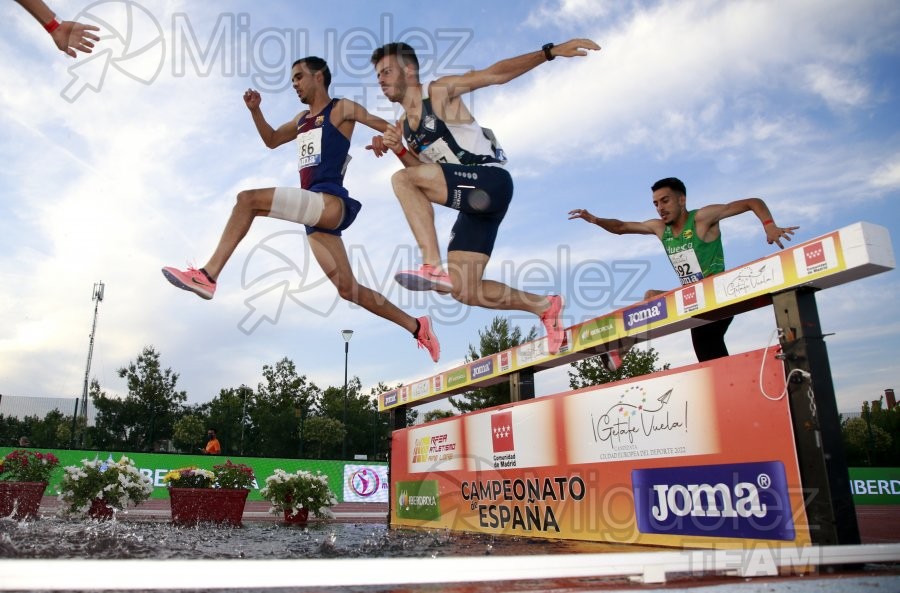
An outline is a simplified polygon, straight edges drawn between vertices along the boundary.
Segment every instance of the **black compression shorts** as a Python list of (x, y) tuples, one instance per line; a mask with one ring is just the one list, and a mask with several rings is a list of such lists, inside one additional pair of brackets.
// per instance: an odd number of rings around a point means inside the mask
[(512, 198), (513, 184), (510, 174), (503, 167), (444, 164), (438, 164), (442, 169), (448, 190), (446, 206), (458, 210), (459, 214), (451, 232), (451, 237), (447, 251), (469, 251), (490, 255), (493, 249), (498, 229), (506, 213)]

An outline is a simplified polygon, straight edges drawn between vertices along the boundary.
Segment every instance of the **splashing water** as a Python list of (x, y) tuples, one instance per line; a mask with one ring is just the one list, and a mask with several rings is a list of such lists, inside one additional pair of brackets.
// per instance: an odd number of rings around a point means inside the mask
[(626, 547), (599, 543), (586, 550), (583, 543), (510, 537), (496, 538), (490, 535), (390, 528), (386, 525), (367, 523), (318, 523), (303, 527), (286, 526), (270, 522), (246, 522), (239, 528), (209, 525), (193, 527), (176, 527), (166, 522), (146, 521), (80, 521), (48, 517), (35, 521), (0, 520), (0, 558), (94, 558), (99, 559), (146, 558), (165, 559), (270, 558), (289, 559), (312, 558), (425, 557), (567, 553), (581, 551), (626, 551)]

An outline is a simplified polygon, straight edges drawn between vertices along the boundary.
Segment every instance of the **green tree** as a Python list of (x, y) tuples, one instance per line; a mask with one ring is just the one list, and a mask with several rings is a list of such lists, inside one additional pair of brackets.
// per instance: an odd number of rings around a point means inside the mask
[(323, 459), (323, 453), (340, 449), (343, 439), (345, 430), (341, 422), (332, 418), (318, 416), (309, 418), (306, 422), (304, 431), (306, 440), (309, 445), (310, 452), (315, 452), (315, 459)]
[[(18, 436), (25, 436), (29, 438), (31, 448), (32, 447), (49, 447), (43, 442), (42, 435), (36, 435), (40, 427), (40, 420), (38, 416), (34, 415), (26, 415), (21, 419), (20, 430), (21, 434)], [(18, 446), (19, 437), (15, 437), (12, 441), (12, 446)]]
[[(66, 448), (77, 448), (83, 446), (89, 446), (93, 442), (90, 429), (87, 425), (87, 421), (84, 416), (78, 415), (74, 422), (70, 422), (67, 427), (60, 427), (60, 433), (65, 432), (69, 435), (65, 438)], [(84, 435), (84, 443), (81, 442), (82, 435)]]
[(884, 408), (883, 395), (877, 400), (871, 401), (871, 413), (869, 419), (872, 425), (880, 428), (890, 435), (891, 441), (889, 448), (887, 450), (878, 452), (874, 463), (879, 466), (893, 467), (897, 465), (897, 460), (900, 459), (900, 406), (896, 406), (890, 410)]
[(73, 436), (71, 416), (66, 416), (66, 422), (58, 424), (56, 434), (57, 442), (60, 443), (57, 448), (69, 448)]
[(430, 422), (441, 419), (454, 417), (455, 415), (452, 411), (448, 410), (435, 409), (427, 412), (423, 415), (423, 422)]
[(13, 416), (0, 414), (0, 446), (9, 446), (13, 447), (18, 446), (19, 438), (24, 435), (24, 426), (21, 420)]
[(653, 348), (649, 346), (646, 350), (639, 348), (632, 348), (622, 359), (622, 365), (614, 372), (610, 372), (602, 363), (599, 355), (571, 363), (571, 368), (575, 370), (568, 372), (570, 388), (575, 389), (627, 379), (669, 369), (671, 364), (667, 363), (659, 367), (657, 364), (660, 354)]
[[(361, 393), (362, 389), (359, 377), (354, 377), (348, 381), (346, 399), (346, 417), (347, 457), (351, 459), (354, 454), (364, 454), (371, 449), (372, 435), (372, 402), (370, 396)], [(338, 387), (328, 387), (323, 393), (320, 406), (320, 416), (333, 419), (344, 425), (344, 386)], [(333, 458), (340, 458), (343, 451), (343, 440), (331, 451), (326, 451), (326, 456)]]
[(203, 446), (202, 440), (206, 437), (207, 420), (199, 415), (195, 414), (185, 414), (174, 423), (173, 438), (173, 445), (180, 451), (184, 453), (197, 453)]
[(898, 449), (897, 442), (900, 438), (900, 407), (896, 407), (892, 410), (883, 410), (881, 400), (873, 400), (871, 404), (867, 401), (863, 402), (860, 416), (842, 421), (842, 436), (847, 456), (848, 465), (853, 466), (863, 465), (877, 467), (896, 466)]
[(243, 440), (245, 428), (243, 418), (246, 408), (255, 405), (255, 395), (252, 389), (244, 384), (237, 388), (229, 388), (220, 390), (220, 394), (206, 405), (207, 420), (207, 427), (214, 427), (222, 447), (223, 454), (244, 455)]
[(299, 375), (293, 362), (286, 357), (273, 365), (264, 365), (263, 370), (264, 381), (259, 384), (253, 405), (248, 407), (249, 420), (245, 436), (246, 449), (263, 456), (295, 458), (301, 456), (301, 427), (314, 412), (321, 395), (321, 390), (304, 375)]
[(160, 363), (160, 354), (151, 346), (146, 346), (136, 360), (117, 370), (118, 377), (126, 379), (127, 391), (126, 402), (128, 445), (134, 450), (151, 450), (155, 442), (164, 439), (171, 439), (175, 421), (186, 398), (186, 392), (176, 390), (178, 375), (169, 368), (162, 370)]
[(377, 386), (371, 388), (369, 394), (372, 418), (371, 424), (372, 430), (372, 459), (387, 459), (389, 451), (391, 430), (390, 417), (390, 411), (378, 412), (378, 396), (392, 389), (381, 381)]
[(127, 450), (133, 448), (129, 445), (133, 426), (140, 420), (133, 401), (108, 396), (106, 392), (100, 388), (99, 382), (92, 378), (89, 388), (89, 396), (93, 402), (96, 414), (93, 426), (84, 427), (84, 440), (79, 433), (76, 437), (77, 445), (87, 448), (94, 448), (112, 450), (120, 449)]
[[(498, 316), (492, 320), (490, 325), (478, 331), (479, 339), (479, 345), (477, 350), (473, 345), (469, 344), (469, 351), (465, 359), (468, 362), (515, 347), (523, 343), (536, 339), (537, 331), (535, 327), (531, 328), (527, 335), (523, 336), (522, 331), (518, 326), (510, 327), (508, 320), (504, 317)], [(450, 404), (460, 413), (470, 412), (510, 402), (510, 390), (509, 383), (505, 381), (495, 385), (470, 391), (463, 394), (458, 398), (449, 397)]]
[(876, 465), (877, 460), (880, 455), (890, 450), (892, 442), (891, 435), (879, 426), (872, 426), (862, 417), (847, 419), (842, 428), (842, 432), (845, 445), (847, 449), (848, 460), (852, 465), (863, 464), (869, 466)]
[(47, 413), (43, 419), (38, 419), (36, 416), (31, 418), (30, 425), (30, 439), (33, 447), (50, 448), (65, 448), (68, 444), (68, 440), (60, 440), (60, 428), (68, 428), (71, 424), (71, 416), (64, 415), (61, 411), (54, 409)]

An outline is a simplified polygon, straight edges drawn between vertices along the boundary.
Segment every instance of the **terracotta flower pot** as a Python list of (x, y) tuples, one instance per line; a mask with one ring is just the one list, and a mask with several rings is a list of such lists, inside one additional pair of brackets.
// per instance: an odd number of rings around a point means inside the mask
[(295, 525), (304, 525), (308, 523), (309, 513), (309, 508), (304, 508), (292, 513), (291, 510), (284, 510), (284, 517), (285, 523)]
[(96, 498), (92, 500), (91, 506), (88, 511), (89, 517), (98, 521), (109, 520), (113, 518), (115, 510), (112, 506), (108, 505), (104, 498)]
[(248, 489), (177, 488), (169, 488), (172, 522), (177, 525), (195, 525), (201, 522), (223, 523), (237, 526), (241, 525), (243, 511), (249, 491)]
[(47, 482), (11, 482), (1, 481), (0, 486), (0, 516), (5, 517), (11, 516), (16, 519), (33, 518), (37, 517), (42, 497), (47, 485)]

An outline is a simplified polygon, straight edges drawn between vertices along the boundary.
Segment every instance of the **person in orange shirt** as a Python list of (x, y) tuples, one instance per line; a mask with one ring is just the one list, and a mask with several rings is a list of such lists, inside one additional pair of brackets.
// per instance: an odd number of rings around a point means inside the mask
[(216, 434), (216, 430), (210, 427), (207, 432), (207, 443), (203, 451), (206, 454), (213, 455), (217, 455), (221, 453), (221, 446)]

